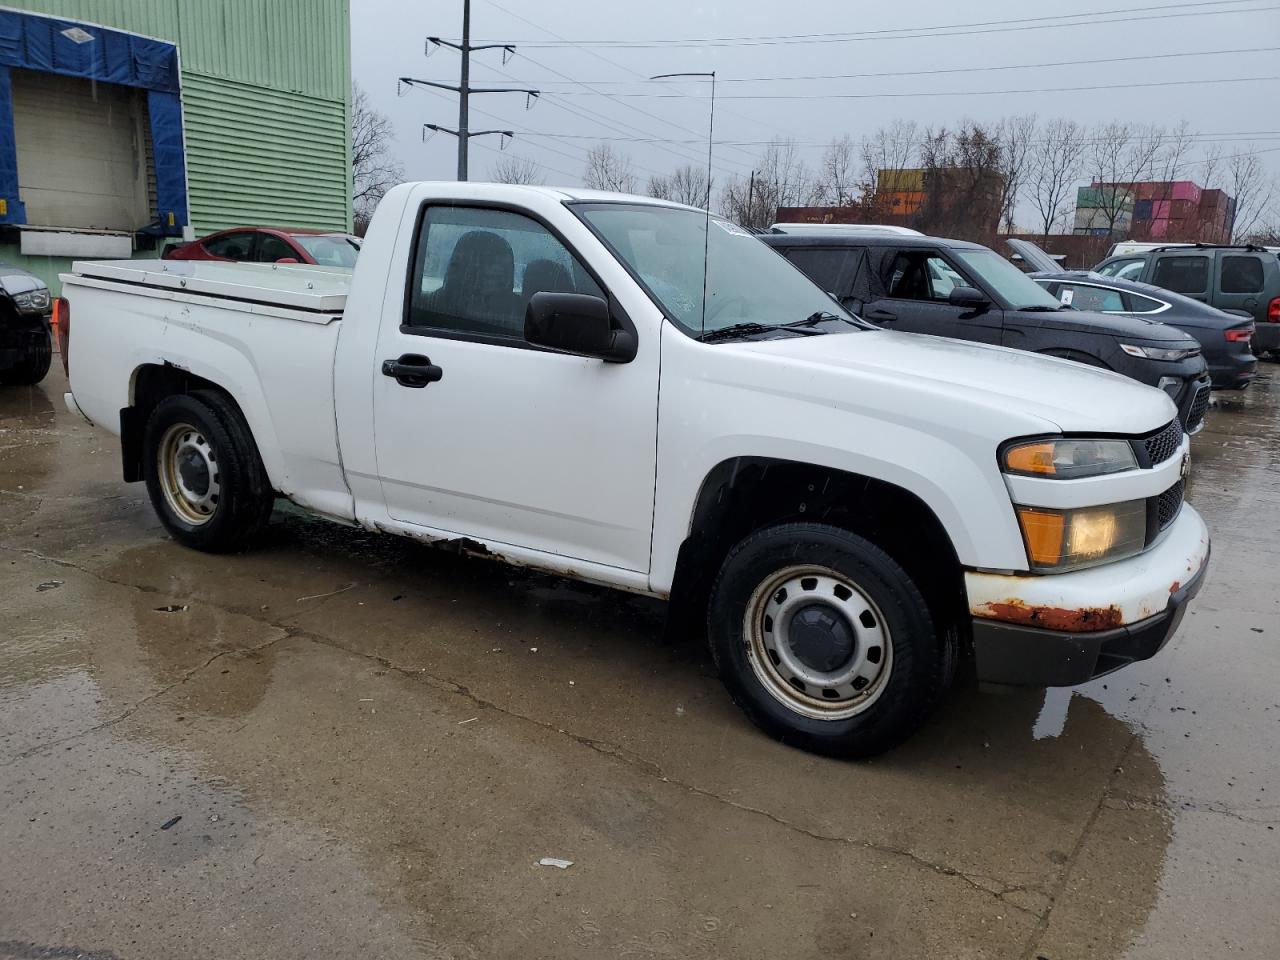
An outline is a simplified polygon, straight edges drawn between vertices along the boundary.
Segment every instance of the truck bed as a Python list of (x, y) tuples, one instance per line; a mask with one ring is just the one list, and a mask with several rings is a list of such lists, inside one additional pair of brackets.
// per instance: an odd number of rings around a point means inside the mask
[(75, 261), (71, 270), (77, 277), (131, 284), (141, 287), (217, 297), (250, 304), (257, 304), (332, 316), (344, 311), (351, 278), (351, 271), (305, 265), (248, 263), (185, 260)]

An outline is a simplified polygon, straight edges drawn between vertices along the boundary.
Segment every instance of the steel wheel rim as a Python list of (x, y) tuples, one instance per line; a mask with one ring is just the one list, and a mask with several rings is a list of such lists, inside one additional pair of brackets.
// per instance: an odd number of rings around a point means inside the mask
[(162, 436), (157, 455), (158, 475), (162, 492), (168, 506), (179, 519), (193, 526), (200, 526), (208, 523), (217, 511), (220, 494), (220, 475), (215, 451), (202, 431), (186, 422), (170, 425)]
[[(756, 677), (771, 696), (793, 712), (818, 720), (842, 720), (867, 710), (881, 697), (892, 671), (893, 650), (890, 631), (878, 606), (852, 579), (830, 568), (808, 565), (783, 568), (759, 583), (748, 601), (744, 625), (747, 654)], [(811, 625), (827, 621), (832, 625), (829, 657), (838, 662), (815, 662), (815, 653), (823, 655), (820, 639), (824, 633)], [(853, 640), (846, 659), (842, 641)]]

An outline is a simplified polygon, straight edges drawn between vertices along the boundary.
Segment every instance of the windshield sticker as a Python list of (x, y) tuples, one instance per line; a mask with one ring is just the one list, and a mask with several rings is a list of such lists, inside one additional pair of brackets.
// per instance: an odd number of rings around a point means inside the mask
[(1074, 295), (1074, 290), (1070, 288), (1066, 288), (1061, 291), (1061, 303), (1066, 306), (1070, 306), (1072, 304)]
[(750, 237), (750, 233), (736, 224), (723, 220), (717, 219), (712, 221), (727, 233), (732, 235)]

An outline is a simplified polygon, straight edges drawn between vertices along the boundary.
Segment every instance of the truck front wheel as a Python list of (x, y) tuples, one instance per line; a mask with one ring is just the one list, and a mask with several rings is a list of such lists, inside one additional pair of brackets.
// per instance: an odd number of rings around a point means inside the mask
[(820, 753), (849, 757), (868, 756), (885, 750), (909, 736), (924, 721), (942, 689), (947, 656), (919, 589), (899, 564), (868, 540), (840, 528), (809, 523), (774, 526), (753, 533), (732, 549), (721, 568), (708, 608), (711, 649), (720, 675), (734, 700), (755, 724), (784, 742)]
[(165, 398), (155, 408), (147, 423), (144, 439), (143, 474), (154, 509), (171, 535), (183, 545), (210, 552), (226, 552), (245, 548), (266, 523), (275, 498), (251, 434), (238, 409), (223, 394), (209, 389)]

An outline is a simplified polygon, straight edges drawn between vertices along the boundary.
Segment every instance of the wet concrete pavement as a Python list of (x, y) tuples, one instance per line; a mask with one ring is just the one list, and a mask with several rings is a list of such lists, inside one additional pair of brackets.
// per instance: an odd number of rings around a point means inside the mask
[[(731, 705), (700, 646), (664, 638), (662, 605), (276, 511), (266, 544), (250, 554), (217, 558), (182, 549), (165, 538), (140, 486), (121, 484), (114, 440), (63, 411), (60, 372), (36, 388), (0, 388), (0, 953), (0, 957), (690, 957), (1172, 957), (1280, 954), (1280, 606), (1274, 573), (1280, 564), (1280, 366), (1263, 364), (1264, 379), (1243, 396), (1223, 397), (1194, 446), (1191, 496), (1216, 538), (1207, 584), (1171, 645), (1154, 660), (1073, 690), (986, 692), (964, 682), (910, 744), (873, 762), (845, 763), (809, 756), (763, 738)], [(536, 865), (543, 856), (574, 861), (567, 870)]]

